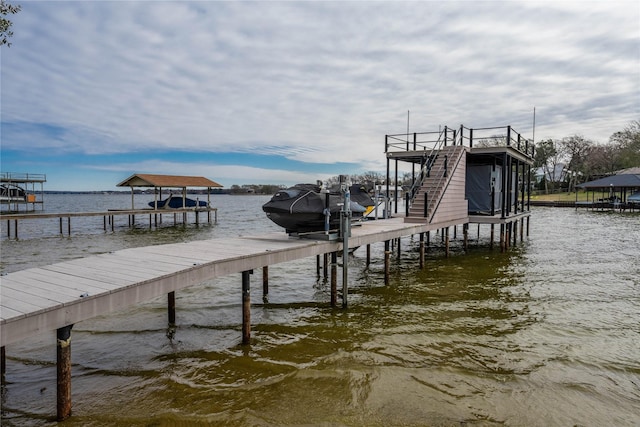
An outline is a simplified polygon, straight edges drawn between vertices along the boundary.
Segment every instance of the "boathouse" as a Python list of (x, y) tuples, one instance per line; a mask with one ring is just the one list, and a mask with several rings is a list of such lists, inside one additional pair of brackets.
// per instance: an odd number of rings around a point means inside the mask
[[(428, 224), (462, 223), (465, 231), (469, 224), (491, 224), (493, 237), (493, 224), (501, 224), (501, 244), (508, 242), (511, 235), (515, 238), (515, 228), (520, 222), (521, 234), (524, 217), (529, 225), (530, 206), (531, 168), (533, 164), (534, 144), (509, 126), (471, 129), (462, 125), (458, 128), (445, 127), (439, 131), (388, 135), (385, 138), (385, 151), (387, 159), (387, 182), (395, 182), (397, 187), (400, 162), (410, 165), (412, 181), (410, 190), (405, 193), (405, 222)], [(398, 212), (399, 200), (395, 197), (394, 204), (396, 213)]]

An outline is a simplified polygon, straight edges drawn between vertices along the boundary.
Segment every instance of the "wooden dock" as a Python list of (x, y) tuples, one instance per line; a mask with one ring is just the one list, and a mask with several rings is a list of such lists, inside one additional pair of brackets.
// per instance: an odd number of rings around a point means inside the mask
[[(0, 277), (1, 300), (0, 345), (4, 346), (41, 333), (129, 307), (138, 303), (219, 277), (298, 259), (342, 250), (342, 243), (335, 241), (291, 238), (283, 232), (275, 232), (267, 235), (216, 239), (127, 249), (10, 273)], [(386, 220), (370, 221), (359, 227), (353, 227), (349, 247), (356, 247), (453, 225), (455, 223), (432, 225), (408, 224), (401, 217)]]
[[(213, 221), (217, 223), (217, 208), (209, 207), (202, 208), (180, 208), (168, 210), (166, 209), (122, 209), (97, 212), (71, 212), (49, 213), (32, 213), (0, 214), (0, 221), (6, 221), (6, 231), (8, 239), (12, 238), (12, 229), (13, 231), (13, 238), (18, 239), (19, 235), (19, 221), (30, 221), (48, 219), (59, 219), (59, 232), (62, 236), (66, 230), (67, 235), (71, 235), (72, 227), (71, 222), (71, 218), (89, 217), (103, 217), (102, 226), (106, 232), (109, 228), (114, 231), (115, 227), (115, 216), (128, 216), (128, 226), (131, 227), (136, 223), (136, 216), (149, 216), (149, 227), (158, 227), (163, 221), (163, 215), (173, 216), (173, 223), (178, 224), (178, 215), (180, 214), (182, 223), (186, 223), (188, 215), (192, 213), (195, 215), (194, 221), (197, 225), (200, 221), (200, 214), (206, 214), (208, 223), (212, 222), (211, 213), (214, 217)], [(63, 221), (66, 220), (66, 227)]]

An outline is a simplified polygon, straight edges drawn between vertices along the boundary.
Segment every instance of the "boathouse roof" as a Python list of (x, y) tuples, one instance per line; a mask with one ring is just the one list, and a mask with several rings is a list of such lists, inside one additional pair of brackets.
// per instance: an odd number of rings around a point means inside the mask
[(640, 175), (632, 174), (619, 174), (580, 184), (576, 187), (589, 189), (598, 188), (607, 188), (611, 187), (624, 188), (640, 188)]
[(135, 174), (116, 185), (119, 187), (162, 187), (169, 188), (173, 187), (177, 188), (194, 187), (210, 188), (217, 187), (223, 187), (222, 185), (205, 177), (191, 176), (161, 175), (155, 174)]

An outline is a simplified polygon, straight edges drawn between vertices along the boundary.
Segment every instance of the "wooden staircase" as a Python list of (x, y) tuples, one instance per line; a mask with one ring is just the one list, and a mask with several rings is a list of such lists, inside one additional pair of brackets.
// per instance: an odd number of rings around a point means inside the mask
[[(466, 162), (461, 162), (461, 158), (465, 155), (466, 151), (463, 146), (456, 145), (444, 147), (440, 150), (431, 168), (430, 174), (423, 181), (410, 204), (408, 215), (405, 218), (405, 222), (412, 223), (431, 223), (437, 210), (445, 208), (443, 201), (443, 197), (446, 193), (449, 187), (452, 177), (461, 173), (456, 169), (461, 166), (466, 169)], [(425, 192), (426, 194), (427, 203), (426, 216), (425, 214)], [(445, 158), (446, 160), (446, 168), (447, 176), (445, 176)], [(464, 188), (462, 194), (462, 200), (464, 200)], [(457, 205), (461, 205), (459, 199)]]

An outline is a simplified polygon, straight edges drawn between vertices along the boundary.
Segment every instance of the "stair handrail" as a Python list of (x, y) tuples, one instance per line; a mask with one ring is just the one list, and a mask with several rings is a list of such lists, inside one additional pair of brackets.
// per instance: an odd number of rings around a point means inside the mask
[[(446, 127), (440, 132), (437, 140), (426, 157), (427, 160), (421, 169), (417, 179), (416, 179), (407, 193), (406, 202), (406, 207), (407, 211), (417, 195), (418, 190), (422, 185), (425, 179), (430, 176), (431, 169), (437, 157), (438, 156), (434, 154), (441, 149), (444, 144), (446, 147), (446, 133), (447, 129)], [(442, 138), (444, 134), (445, 138)]]

